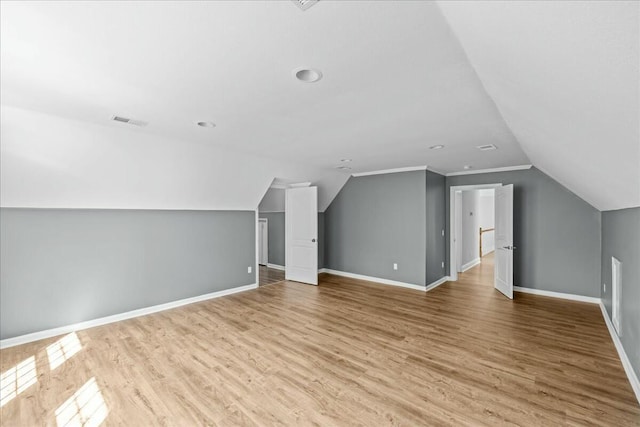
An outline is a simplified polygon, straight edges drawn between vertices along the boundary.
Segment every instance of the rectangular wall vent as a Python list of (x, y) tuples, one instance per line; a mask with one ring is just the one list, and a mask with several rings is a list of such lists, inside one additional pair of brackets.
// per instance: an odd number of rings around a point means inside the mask
[(498, 148), (493, 144), (489, 144), (485, 145), (477, 146), (478, 149), (482, 151), (496, 150)]
[(114, 121), (128, 124), (138, 126), (145, 126), (149, 123), (148, 122), (137, 120), (132, 119), (120, 116), (113, 116), (112, 119)]
[(291, 0), (296, 4), (304, 11), (308, 9), (319, 1), (320, 0)]

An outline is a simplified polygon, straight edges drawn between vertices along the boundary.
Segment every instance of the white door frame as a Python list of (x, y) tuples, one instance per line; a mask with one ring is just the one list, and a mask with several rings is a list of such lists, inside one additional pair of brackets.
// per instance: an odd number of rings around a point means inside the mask
[(462, 207), (456, 207), (455, 199), (455, 193), (458, 191), (464, 191), (484, 189), (493, 189), (497, 187), (501, 187), (503, 183), (493, 183), (489, 184), (468, 185), (452, 186), (450, 188), (450, 204), (449, 227), (450, 250), (449, 259), (449, 281), (457, 281), (458, 279), (456, 252), (456, 243), (454, 239), (455, 227), (455, 215), (456, 209), (460, 209)]

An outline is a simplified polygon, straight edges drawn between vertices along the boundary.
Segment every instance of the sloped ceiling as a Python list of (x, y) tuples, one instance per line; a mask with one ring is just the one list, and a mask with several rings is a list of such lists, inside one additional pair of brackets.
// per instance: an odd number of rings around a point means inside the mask
[[(350, 174), (335, 169), (343, 158), (352, 159), (350, 173), (422, 165), (444, 173), (461, 171), (466, 164), (481, 169), (533, 163), (601, 210), (639, 205), (638, 153), (637, 4), (610, 2), (498, 2), (322, 1), (304, 12), (288, 1), (132, 2), (0, 2), (0, 76), (2, 100), (2, 206), (111, 207), (197, 209), (255, 209), (273, 178), (315, 182), (320, 190), (319, 210), (324, 210)], [(324, 73), (323, 79), (313, 85), (297, 81), (292, 75), (297, 67), (316, 67)], [(142, 129), (109, 121), (114, 114), (150, 122)], [(211, 130), (195, 126), (196, 121), (213, 121), (218, 125)], [(476, 145), (497, 144), (497, 151), (479, 152)], [(439, 143), (446, 146), (441, 150), (428, 150)]]
[[(2, 104), (110, 127), (127, 126), (108, 121), (115, 114), (150, 122), (139, 133), (226, 148), (250, 156), (257, 155), (324, 169), (335, 169), (343, 158), (351, 158), (352, 172), (425, 165), (442, 172), (460, 171), (468, 163), (478, 169), (526, 164), (528, 160), (486, 93), (435, 3), (414, 1), (321, 1), (305, 12), (289, 1), (48, 2), (1, 2), (1, 60)], [(296, 81), (292, 72), (299, 67), (314, 67), (323, 71), (323, 79), (313, 85)], [(477, 151), (476, 145), (495, 143), (500, 151), (491, 153)], [(201, 129), (193, 123), (211, 120), (218, 125), (213, 129)], [(445, 144), (444, 150), (428, 150), (429, 145)]]
[(439, 5), (489, 94), (532, 163), (600, 210), (607, 210), (640, 206), (640, 55), (640, 1), (440, 1)]
[(132, 130), (67, 119), (13, 107), (1, 106), (0, 203), (4, 207), (65, 208), (91, 208), (255, 210), (275, 177), (294, 182), (310, 181), (315, 184), (320, 183), (318, 190), (318, 209), (324, 211), (348, 178), (348, 175), (334, 171), (254, 156), (250, 156), (202, 142), (190, 142), (162, 137)]

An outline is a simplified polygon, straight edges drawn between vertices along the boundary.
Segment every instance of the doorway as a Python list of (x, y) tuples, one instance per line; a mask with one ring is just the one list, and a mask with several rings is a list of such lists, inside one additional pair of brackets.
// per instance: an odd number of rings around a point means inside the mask
[[(465, 186), (454, 186), (450, 188), (450, 280), (457, 281), (459, 275), (463, 273), (465, 279), (476, 279), (470, 281), (493, 286), (509, 298), (513, 296), (513, 247), (512, 243), (513, 185), (503, 186), (497, 183)], [(499, 240), (505, 250), (496, 256), (496, 246)], [(498, 229), (502, 230), (501, 239), (497, 234)], [(495, 224), (499, 218), (502, 225)]]
[(314, 285), (318, 284), (318, 233), (317, 188), (309, 183), (297, 183), (276, 178), (260, 201), (256, 217), (256, 262), (258, 266), (258, 282), (260, 286), (278, 282), (286, 279)]
[(268, 218), (259, 218), (258, 223), (259, 226), (258, 229), (259, 242), (258, 247), (258, 264), (261, 266), (268, 266)]

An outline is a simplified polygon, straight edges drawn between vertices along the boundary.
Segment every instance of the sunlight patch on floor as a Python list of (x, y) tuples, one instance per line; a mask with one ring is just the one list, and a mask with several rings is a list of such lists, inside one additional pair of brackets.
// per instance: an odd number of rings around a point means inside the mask
[(106, 418), (108, 413), (108, 409), (98, 386), (94, 378), (91, 378), (66, 401), (55, 411), (57, 423), (58, 427), (85, 426), (85, 427), (94, 426), (99, 426)]
[(82, 349), (81, 344), (75, 332), (73, 332), (63, 337), (54, 343), (47, 347), (47, 351), (50, 367), (52, 371)]
[(32, 356), (1, 374), (0, 381), (0, 407), (2, 407), (29, 387), (37, 382), (37, 373), (35, 360), (35, 356)]

